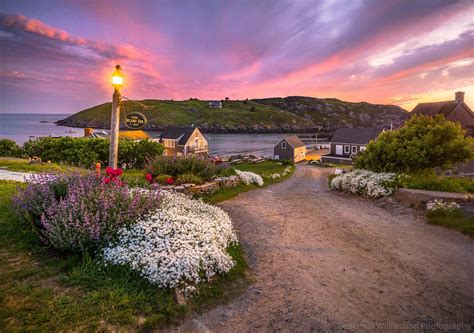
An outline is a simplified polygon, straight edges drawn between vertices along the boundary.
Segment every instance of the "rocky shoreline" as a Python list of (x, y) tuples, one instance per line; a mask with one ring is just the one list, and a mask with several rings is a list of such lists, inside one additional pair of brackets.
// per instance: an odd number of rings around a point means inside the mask
[[(304, 133), (313, 132), (317, 129), (312, 126), (294, 126), (286, 123), (279, 126), (264, 126), (260, 125), (246, 126), (245, 125), (233, 126), (198, 124), (195, 125), (203, 132), (206, 133), (231, 134), (260, 134), (283, 133)], [(82, 128), (90, 127), (96, 129), (110, 128), (110, 123), (92, 120), (84, 121), (78, 121), (66, 118), (55, 122), (56, 125), (69, 127)], [(148, 124), (143, 129), (147, 131), (161, 131), (163, 130), (168, 126)], [(128, 128), (122, 125), (120, 129), (126, 130)], [(326, 129), (322, 129), (323, 132)]]

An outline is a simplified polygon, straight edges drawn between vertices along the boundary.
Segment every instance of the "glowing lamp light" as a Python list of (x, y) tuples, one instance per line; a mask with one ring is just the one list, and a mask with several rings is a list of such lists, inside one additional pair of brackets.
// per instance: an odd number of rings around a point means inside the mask
[(111, 82), (112, 86), (113, 86), (116, 88), (118, 88), (122, 87), (124, 79), (124, 77), (122, 73), (121, 74), (121, 69), (120, 65), (116, 65), (115, 67), (116, 69), (112, 75)]

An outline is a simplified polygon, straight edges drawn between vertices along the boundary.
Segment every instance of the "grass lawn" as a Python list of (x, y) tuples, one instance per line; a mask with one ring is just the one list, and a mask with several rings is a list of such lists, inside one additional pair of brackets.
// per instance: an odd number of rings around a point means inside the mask
[(457, 230), (470, 236), (474, 238), (474, 218), (470, 218), (466, 216), (459, 210), (452, 212), (436, 212), (428, 213), (428, 223), (443, 226), (452, 229)]
[(203, 284), (198, 295), (186, 306), (181, 306), (175, 303), (172, 290), (157, 288), (130, 271), (115, 267), (105, 267), (89, 257), (68, 256), (53, 252), (42, 245), (27, 225), (22, 225), (14, 216), (10, 209), (10, 200), (17, 187), (25, 185), (19, 183), (0, 181), (0, 276), (0, 331), (63, 331), (78, 330), (82, 331), (113, 330), (118, 331), (141, 330), (178, 322), (190, 311), (199, 311), (240, 293), (246, 285), (245, 273), (246, 264), (239, 246), (228, 250), (238, 264), (230, 272), (208, 284)]
[(409, 175), (402, 180), (401, 187), (416, 189), (435, 191), (468, 193), (474, 193), (474, 179), (468, 178), (459, 177), (451, 176), (444, 176), (436, 175), (433, 171), (429, 171), (416, 174)]
[(0, 168), (9, 170), (13, 171), (30, 172), (59, 172), (68, 170), (81, 169), (79, 168), (72, 167), (70, 166), (57, 164), (53, 163), (49, 164), (45, 163), (46, 164), (29, 164), (27, 159), (16, 158), (6, 157), (0, 157)]

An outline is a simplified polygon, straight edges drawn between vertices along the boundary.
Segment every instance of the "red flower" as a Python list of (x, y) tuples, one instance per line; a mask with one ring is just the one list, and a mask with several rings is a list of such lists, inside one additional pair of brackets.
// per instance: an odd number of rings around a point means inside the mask
[(109, 184), (110, 182), (110, 178), (104, 178), (104, 182), (105, 184)]
[(145, 176), (146, 181), (149, 183), (151, 183), (153, 179), (153, 176), (149, 173), (148, 172)]
[(170, 177), (166, 179), (166, 183), (169, 185), (171, 185), (175, 182), (174, 181), (172, 177)]
[(112, 172), (112, 175), (116, 177), (118, 177), (122, 175), (123, 173), (122, 169), (118, 168), (116, 170), (115, 168)]
[(114, 169), (110, 167), (106, 167), (105, 170), (106, 174), (109, 176), (111, 176), (113, 171), (114, 171)]

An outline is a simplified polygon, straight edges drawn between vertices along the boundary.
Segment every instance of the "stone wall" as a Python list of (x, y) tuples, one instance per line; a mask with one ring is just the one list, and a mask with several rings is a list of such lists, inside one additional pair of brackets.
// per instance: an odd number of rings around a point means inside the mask
[(224, 188), (228, 188), (237, 186), (241, 181), (238, 176), (230, 176), (228, 177), (222, 177), (216, 178), (209, 182), (204, 183), (199, 185), (195, 184), (186, 184), (174, 186), (175, 185), (161, 186), (160, 189), (165, 190), (172, 190), (185, 193), (192, 195), (199, 195), (210, 194)]

